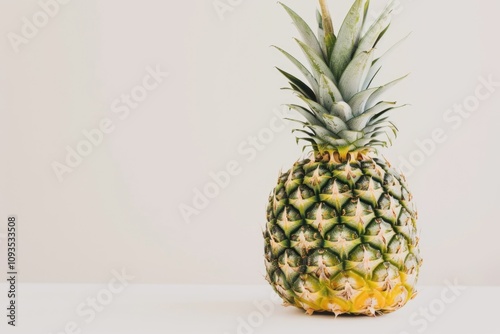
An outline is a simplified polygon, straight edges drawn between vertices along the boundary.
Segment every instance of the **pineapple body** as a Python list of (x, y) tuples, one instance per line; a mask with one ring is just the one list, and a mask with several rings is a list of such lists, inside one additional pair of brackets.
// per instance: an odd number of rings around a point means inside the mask
[(287, 304), (302, 308), (308, 313), (319, 312), (330, 312), (336, 314), (375, 315), (394, 311), (405, 305), (416, 293), (415, 287), (421, 262), (418, 247), (418, 238), (416, 224), (417, 214), (405, 178), (382, 159), (357, 153), (356, 158), (340, 162), (333, 153), (324, 153), (298, 162), (287, 172), (280, 175), (277, 185), (270, 196), (267, 208), (267, 225), (264, 233), (267, 280)]
[(390, 146), (398, 131), (397, 126), (388, 118), (389, 113), (404, 106), (382, 97), (407, 76), (379, 85), (378, 77), (398, 43), (380, 55), (377, 46), (388, 30), (396, 2), (391, 0), (383, 11), (372, 21), (369, 14), (370, 0), (355, 0), (336, 34), (326, 0), (319, 0), (321, 11), (317, 11), (317, 33), (293, 10), (282, 4), (298, 29), (301, 38), (296, 40), (307, 62), (305, 65), (285, 50), (277, 48), (297, 69), (297, 76), (278, 68), (288, 81), (290, 90), (299, 98), (299, 104), (288, 105), (301, 116), (295, 120), (299, 125), (294, 131), (311, 151), (310, 158), (299, 161), (287, 172), (280, 175), (277, 185), (271, 194), (267, 208), (267, 223), (264, 231), (267, 280), (286, 303), (305, 309), (307, 313), (330, 312), (335, 314), (374, 315), (395, 311), (405, 305), (416, 293), (415, 287), (422, 261), (418, 251), (417, 213), (404, 176), (379, 157), (377, 148)]

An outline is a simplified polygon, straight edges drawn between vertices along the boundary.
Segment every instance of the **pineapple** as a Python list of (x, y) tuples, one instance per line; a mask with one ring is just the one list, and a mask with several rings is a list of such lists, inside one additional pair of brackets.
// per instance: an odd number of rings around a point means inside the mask
[(294, 164), (292, 168), (279, 176), (277, 185), (270, 195), (267, 208), (267, 223), (264, 231), (267, 280), (285, 303), (305, 310), (308, 315), (317, 312), (374, 316), (395, 311), (403, 306), (416, 295), (415, 287), (422, 261), (418, 250), (417, 213), (405, 177), (383, 158), (378, 156), (376, 147), (387, 147), (398, 128), (386, 118), (387, 112), (400, 107), (394, 102), (381, 101), (379, 97), (403, 78), (379, 87), (372, 87), (373, 80), (381, 68), (387, 54), (375, 59), (375, 47), (388, 29), (395, 2), (390, 3), (373, 23), (367, 23), (369, 0), (356, 0), (336, 36), (325, 0), (320, 0), (320, 10), (317, 14), (319, 30), (317, 36), (300, 16), (285, 5), (281, 4), (291, 17), (303, 38), (297, 41), (309, 64), (309, 69), (286, 51), (278, 48), (297, 68), (308, 84), (293, 75), (278, 69), (288, 80), (293, 91), (305, 104), (288, 106), (300, 114), (305, 120), (295, 120), (302, 125), (295, 132), (300, 134), (296, 141), (304, 140), (311, 149), (310, 155)]

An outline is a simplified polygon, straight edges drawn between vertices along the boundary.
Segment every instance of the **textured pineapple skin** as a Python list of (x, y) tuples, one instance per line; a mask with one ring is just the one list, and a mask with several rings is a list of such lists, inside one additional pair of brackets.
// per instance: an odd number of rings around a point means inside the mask
[(297, 162), (289, 171), (280, 175), (277, 185), (270, 196), (267, 208), (267, 224), (264, 232), (267, 279), (273, 288), (286, 304), (302, 308), (309, 314), (320, 312), (374, 316), (395, 311), (405, 305), (416, 293), (415, 286), (422, 261), (418, 251), (417, 213), (404, 177), (389, 165), (385, 159), (364, 156), (360, 159), (342, 163), (328, 158), (315, 157)]

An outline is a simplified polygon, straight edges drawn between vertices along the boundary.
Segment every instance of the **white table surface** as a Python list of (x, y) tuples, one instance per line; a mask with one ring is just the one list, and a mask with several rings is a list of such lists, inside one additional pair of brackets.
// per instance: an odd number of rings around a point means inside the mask
[[(53, 334), (65, 333), (108, 334), (146, 333), (179, 334), (188, 333), (205, 334), (252, 334), (267, 333), (271, 334), (320, 333), (372, 333), (376, 334), (459, 333), (500, 334), (500, 287), (467, 287), (456, 296), (444, 286), (440, 287), (420, 286), (417, 298), (395, 313), (374, 318), (362, 317), (336, 317), (324, 315), (308, 316), (296, 308), (285, 308), (273, 301), (270, 286), (189, 286), (155, 285), (130, 285), (122, 292), (113, 296), (113, 300), (100, 312), (95, 312), (95, 319), (87, 323), (91, 316), (78, 314), (76, 309), (90, 297), (96, 297), (107, 285), (49, 284), (19, 284), (19, 294), (18, 327), (6, 326), (6, 284), (0, 287), (1, 322), (0, 333)], [(255, 302), (267, 304), (271, 312), (263, 313), (256, 307)], [(427, 321), (423, 313), (426, 309), (429, 313)], [(71, 329), (73, 321), (77, 328)]]

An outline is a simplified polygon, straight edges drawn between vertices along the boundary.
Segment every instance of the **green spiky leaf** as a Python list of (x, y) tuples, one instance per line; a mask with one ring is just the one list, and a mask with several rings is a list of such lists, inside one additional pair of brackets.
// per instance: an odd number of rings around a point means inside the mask
[(305, 108), (301, 106), (297, 105), (288, 105), (289, 108), (297, 112), (305, 118), (311, 125), (324, 126), (325, 126), (315, 115)]
[(319, 101), (327, 110), (331, 110), (335, 102), (343, 101), (342, 95), (336, 85), (329, 78), (322, 74), (319, 81), (320, 85), (319, 94)]
[(343, 130), (347, 130), (348, 128), (345, 122), (340, 118), (336, 116), (332, 115), (324, 114), (323, 116), (322, 114), (322, 119), (328, 129), (332, 130), (334, 133), (338, 133)]
[(368, 30), (364, 36), (362, 37), (355, 53), (355, 55), (359, 54), (359, 53), (368, 51), (374, 48), (378, 42), (385, 33), (389, 27), (390, 23), (391, 15), (394, 6), (394, 2), (393, 2), (387, 6), (377, 19)]
[(342, 102), (334, 103), (330, 113), (340, 118), (345, 121), (347, 121), (354, 117), (353, 116), (352, 109), (350, 105), (346, 103), (341, 101)]
[(393, 81), (387, 84), (376, 89), (375, 92), (371, 95), (367, 101), (365, 106), (367, 109), (371, 108), (378, 102), (379, 98), (389, 90), (406, 78), (409, 76), (407, 75), (404, 76)]
[(296, 66), (312, 87), (312, 90), (316, 92), (318, 91), (318, 84), (316, 80), (309, 70), (303, 65), (294, 57), (291, 55), (286, 51), (278, 47), (274, 46), (274, 48), (275, 48), (283, 54)]
[(330, 65), (333, 69), (336, 78), (340, 78), (349, 64), (359, 41), (363, 23), (367, 6), (367, 0), (356, 0), (345, 19), (339, 31), (330, 61)]
[(283, 74), (290, 82), (292, 85), (293, 83), (292, 87), (297, 88), (294, 90), (298, 90), (301, 93), (308, 98), (312, 100), (316, 100), (316, 96), (312, 89), (299, 79), (292, 75), (284, 71), (279, 68), (276, 68), (279, 72)]
[(318, 81), (322, 74), (327, 77), (335, 83), (336, 83), (335, 77), (330, 69), (326, 63), (325, 63), (323, 58), (316, 53), (307, 45), (299, 40), (296, 40), (299, 45), (307, 58), (313, 70), (314, 75)]
[(391, 47), (380, 57), (374, 61), (369, 71), (366, 79), (364, 84), (362, 88), (367, 89), (372, 83), (376, 75), (378, 74), (382, 67), (391, 56), (396, 49), (410, 36), (408, 35), (402, 39)]
[(368, 101), (374, 92), (378, 90), (380, 88), (370, 88), (372, 89), (364, 90), (358, 93), (349, 101), (349, 105), (351, 106), (353, 116), (355, 117), (358, 116), (363, 113), (366, 109), (366, 105)]
[(368, 52), (362, 52), (355, 57), (349, 64), (341, 78), (339, 83), (339, 87), (341, 92), (344, 99), (348, 101), (355, 95), (362, 90), (362, 86), (365, 81), (371, 66), (374, 54), (374, 50), (373, 49)]
[(310, 47), (318, 56), (323, 56), (322, 50), (317, 38), (312, 30), (309, 26), (300, 16), (287, 6), (282, 3), (280, 3), (290, 16), (291, 17), (299, 32), (304, 43)]
[(358, 116), (349, 121), (348, 124), (349, 128), (358, 131), (360, 131), (367, 126), (368, 122), (374, 117), (379, 114), (393, 109), (396, 104), (395, 102), (381, 102), (376, 105), (361, 115)]

